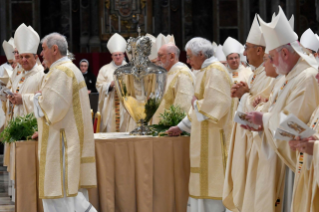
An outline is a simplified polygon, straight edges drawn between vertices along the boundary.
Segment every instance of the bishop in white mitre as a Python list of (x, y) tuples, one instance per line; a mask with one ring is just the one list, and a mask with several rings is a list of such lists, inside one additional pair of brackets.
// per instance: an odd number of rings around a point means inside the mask
[[(297, 172), (299, 154), (290, 150), (288, 143), (289, 142), (274, 138), (274, 131), (278, 128), (280, 121), (280, 114), (283, 113), (287, 115), (293, 114), (305, 123), (309, 122), (312, 113), (316, 108), (319, 102), (319, 88), (317, 83), (315, 77), (318, 72), (318, 67), (313, 55), (304, 53), (300, 44), (296, 41), (298, 37), (291, 28), (288, 21), (281, 8), (279, 8), (279, 14), (273, 19), (271, 23), (266, 23), (258, 16), (266, 41), (266, 52), (269, 52), (269, 56), (276, 69), (279, 74), (283, 75), (284, 79), (281, 83), (280, 90), (269, 100), (271, 105), (269, 111), (264, 113), (258, 112), (252, 112), (247, 114), (250, 121), (260, 126), (260, 129), (263, 129), (261, 151), (271, 160), (276, 155), (288, 168), (283, 167), (280, 172), (273, 169), (265, 173), (264, 180), (271, 176), (278, 181), (278, 185), (276, 195), (275, 211), (282, 211), (280, 210), (290, 211), (292, 191), (292, 187), (289, 183), (289, 174), (292, 172)], [(279, 39), (277, 40), (271, 39), (275, 36)]]
[(112, 62), (108, 64), (103, 66), (100, 70), (97, 78), (96, 87), (99, 93), (98, 110), (101, 114), (101, 121), (100, 132), (126, 132), (132, 130), (129, 123), (131, 118), (120, 101), (115, 86), (114, 71), (121, 66), (127, 64), (124, 59), (124, 54), (126, 47), (126, 42), (124, 38), (119, 34), (115, 33), (109, 40), (107, 44), (108, 49), (112, 55)]
[[(223, 195), (223, 203), (229, 210), (236, 211), (245, 211), (246, 206), (250, 205), (250, 200), (246, 201), (245, 193), (253, 196), (253, 185), (255, 184), (254, 180), (248, 181), (246, 179), (249, 174), (250, 159), (251, 158), (250, 154), (257, 155), (257, 150), (252, 147), (255, 145), (254, 139), (258, 139), (258, 133), (247, 131), (245, 129), (241, 128), (239, 124), (235, 123), (234, 124), (231, 135), (230, 145), (226, 170), (226, 174)], [(255, 17), (246, 41), (244, 54), (247, 58), (250, 65), (254, 67), (253, 72), (249, 78), (248, 83), (242, 82), (233, 85), (232, 90), (232, 98), (240, 98), (239, 106), (238, 106), (237, 111), (244, 112), (250, 112), (256, 110), (256, 108), (253, 104), (256, 97), (268, 98), (271, 91), (273, 78), (267, 77), (265, 71), (263, 64), (263, 58), (265, 50), (265, 43), (263, 34)], [(247, 192), (247, 189), (251, 190), (251, 192)]]

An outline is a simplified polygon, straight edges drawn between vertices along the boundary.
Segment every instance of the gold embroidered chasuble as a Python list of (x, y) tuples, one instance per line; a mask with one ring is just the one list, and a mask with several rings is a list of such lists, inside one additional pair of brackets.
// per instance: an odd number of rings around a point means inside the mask
[[(39, 141), (38, 147), (39, 165), (39, 197), (43, 199), (58, 198), (62, 198), (65, 191), (67, 197), (77, 196), (79, 188), (91, 188), (97, 186), (96, 173), (94, 140), (89, 98), (87, 88), (82, 74), (78, 68), (70, 61), (60, 61), (50, 67), (50, 71), (45, 77), (43, 85), (41, 89), (42, 94), (39, 98), (39, 104), (45, 116), (38, 119)], [(63, 145), (65, 152), (65, 188), (63, 185), (63, 158), (62, 151)]]
[[(263, 136), (263, 152), (267, 153), (267, 149), (271, 149), (274, 153), (268, 150), (268, 156), (276, 153), (278, 158), (272, 156), (273, 159), (268, 159), (270, 163), (275, 164), (277, 159), (278, 161), (279, 159), (293, 171), (296, 172), (296, 167), (299, 165), (298, 160), (299, 153), (290, 150), (288, 142), (280, 140), (274, 139), (273, 134), (280, 122), (280, 113), (282, 112), (287, 115), (292, 113), (305, 123), (309, 122), (312, 113), (316, 108), (319, 102), (319, 88), (315, 77), (318, 71), (312, 67), (301, 57), (295, 66), (282, 82), (282, 85), (280, 90), (272, 99), (270, 103), (272, 108), (269, 113), (264, 113), (263, 118), (264, 131)], [(276, 195), (279, 200), (282, 196), (282, 191), (281, 190), (285, 182), (285, 171), (271, 169), (266, 172), (264, 182), (267, 177), (272, 175), (274, 179), (278, 180), (277, 190)]]
[(227, 67), (228, 70), (232, 79), (232, 82), (236, 84), (242, 81), (242, 82), (246, 82), (248, 84), (249, 79), (252, 73), (253, 73), (250, 68), (244, 66), (240, 64), (238, 68), (239, 69), (233, 70), (229, 67)]
[[(116, 88), (114, 87), (112, 91), (108, 92), (108, 87), (110, 83), (114, 80), (114, 71), (121, 66), (116, 66), (113, 61), (108, 64), (103, 66), (100, 70), (97, 78), (96, 87), (99, 93), (98, 111), (100, 111), (101, 115), (101, 125), (100, 132), (117, 132), (116, 125), (116, 109), (119, 109), (118, 113), (120, 117), (119, 130), (120, 132), (124, 132), (132, 130), (129, 124), (131, 118), (120, 101), (118, 106), (115, 105), (115, 97)], [(127, 64), (124, 60), (121, 65)]]
[[(282, 201), (282, 197), (284, 189), (284, 184), (279, 183), (285, 178), (285, 165), (275, 153), (271, 153), (264, 148), (266, 145), (262, 140), (262, 131), (258, 133), (253, 132), (253, 141), (250, 152), (249, 157), (247, 170), (246, 185), (244, 192), (242, 211), (260, 212), (265, 211), (281, 212), (282, 208), (282, 205), (277, 203), (277, 199)], [(271, 103), (285, 81), (285, 76), (278, 76), (273, 82), (273, 88), (269, 97), (269, 101), (267, 103), (258, 105), (255, 111), (267, 112), (271, 110)]]
[[(319, 180), (318, 171), (318, 163), (319, 159), (318, 157), (319, 145), (319, 141), (317, 140), (314, 145), (314, 152), (313, 156), (309, 155), (305, 153), (299, 153), (297, 157), (298, 161), (295, 168), (295, 172), (294, 191), (291, 212), (297, 212), (301, 211), (314, 212), (319, 211), (319, 189), (318, 185)], [(315, 137), (318, 139), (319, 137), (319, 122), (318, 124), (319, 116), (319, 108), (317, 108), (312, 115), (308, 126), (316, 131)]]
[[(254, 139), (260, 139), (257, 133), (248, 131), (241, 128), (239, 124), (234, 123), (231, 135), (229, 151), (229, 155), (227, 163), (223, 195), (223, 203), (229, 210), (238, 211), (242, 210), (245, 195), (245, 190), (250, 184), (246, 186), (246, 182), (248, 167), (254, 166), (254, 164), (249, 165), (250, 157), (255, 157), (257, 154), (257, 148), (251, 154), (252, 145)], [(238, 109), (242, 112), (250, 112), (257, 110), (252, 105), (255, 98), (259, 96), (264, 98), (268, 98), (273, 87), (273, 78), (267, 77), (262, 63), (253, 73), (249, 78), (248, 85), (250, 89), (250, 92), (243, 95), (240, 101)]]
[(16, 105), (14, 106), (13, 115), (14, 117), (18, 116), (22, 116), (31, 113), (33, 113), (34, 110), (33, 105), (33, 101), (34, 93), (40, 90), (45, 74), (43, 73), (44, 69), (42, 65), (38, 65), (36, 64), (34, 68), (32, 70), (28, 71), (23, 70), (20, 74), (16, 76), (13, 82), (11, 90), (14, 93), (20, 93), (22, 96), (22, 100), (23, 104), (21, 105)]
[(173, 66), (167, 74), (166, 86), (163, 98), (159, 107), (153, 116), (152, 120), (152, 124), (158, 124), (160, 120), (160, 116), (164, 111), (165, 109), (169, 109), (171, 105), (180, 106), (182, 110), (186, 113), (188, 112), (191, 106), (191, 101), (194, 95), (194, 78), (193, 74), (189, 68), (183, 63), (179, 62)]
[(222, 195), (224, 176), (227, 154), (229, 136), (231, 129), (233, 116), (232, 111), (233, 101), (229, 95), (232, 83), (229, 74), (223, 65), (217, 61), (213, 61), (207, 67), (203, 68), (196, 74), (195, 91), (195, 95), (198, 99), (196, 105), (199, 113), (204, 115), (209, 119), (199, 122), (196, 115), (196, 112), (192, 107), (188, 115), (192, 125), (191, 129), (190, 158), (191, 170), (189, 184), (189, 194), (191, 198), (208, 199), (221, 199)]

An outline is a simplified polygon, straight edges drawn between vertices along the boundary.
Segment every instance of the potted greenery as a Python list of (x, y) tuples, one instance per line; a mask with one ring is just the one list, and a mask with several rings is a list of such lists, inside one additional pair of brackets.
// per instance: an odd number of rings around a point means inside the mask
[[(160, 120), (158, 124), (151, 125), (149, 126), (152, 131), (152, 135), (155, 136), (163, 136), (167, 135), (166, 132), (170, 127), (178, 125), (179, 122), (183, 120), (183, 119), (186, 115), (186, 113), (178, 106), (171, 105), (169, 109), (165, 109), (164, 112), (165, 113), (160, 114)], [(189, 135), (189, 133), (185, 132), (184, 132), (180, 135)]]
[(20, 117), (21, 116), (12, 119), (8, 124), (0, 135), (0, 137), (3, 143), (11, 143), (17, 141), (30, 140), (33, 134), (38, 130), (37, 121), (37, 120), (33, 114), (33, 113)]

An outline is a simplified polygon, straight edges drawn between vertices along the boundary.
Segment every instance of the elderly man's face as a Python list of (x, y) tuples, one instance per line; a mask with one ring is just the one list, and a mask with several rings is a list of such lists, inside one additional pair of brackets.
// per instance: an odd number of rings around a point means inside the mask
[(112, 53), (112, 59), (115, 63), (117, 66), (121, 65), (123, 61), (124, 57), (124, 53), (120, 52), (114, 52), (116, 53)]
[(229, 66), (232, 70), (234, 70), (238, 69), (238, 68), (240, 64), (240, 59), (239, 54), (235, 53), (231, 53), (233, 54), (229, 54), (226, 59), (227, 59), (227, 62)]
[(164, 68), (168, 71), (170, 70), (167, 70), (168, 67), (170, 62), (169, 59), (169, 53), (167, 53), (167, 50), (165, 48), (161, 47), (158, 52), (158, 62), (157, 64), (162, 67)]
[(279, 51), (279, 52), (275, 49), (270, 51), (268, 56), (270, 60), (270, 62), (276, 70), (276, 73), (279, 74), (284, 75), (288, 73), (290, 71), (288, 70), (287, 69), (288, 65), (286, 63), (283, 59), (281, 53), (282, 55), (282, 50)]
[(36, 62), (38, 56), (30, 53), (23, 53), (25, 54), (20, 54), (20, 62), (24, 70), (28, 71), (32, 69), (35, 66)]
[(268, 54), (264, 54), (263, 60), (264, 62), (263, 67), (264, 65), (265, 69), (266, 76), (275, 78), (276, 77), (279, 75), (276, 73), (276, 69), (273, 65), (272, 63), (271, 65), (270, 58), (269, 59)]
[(42, 45), (42, 50), (41, 55), (44, 61), (45, 60), (46, 60), (46, 64), (48, 68), (50, 67), (53, 62), (53, 51), (51, 47), (51, 49), (49, 48), (48, 47), (45, 41)]
[(17, 63), (20, 63), (20, 58), (19, 53), (16, 47), (13, 52), (15, 59)]
[(197, 55), (193, 54), (191, 50), (189, 49), (187, 49), (187, 62), (192, 68), (196, 70), (200, 70), (202, 65), (205, 60), (205, 59), (201, 52)]
[(80, 69), (82, 73), (86, 73), (88, 69), (88, 65), (87, 62), (81, 62), (80, 67)]

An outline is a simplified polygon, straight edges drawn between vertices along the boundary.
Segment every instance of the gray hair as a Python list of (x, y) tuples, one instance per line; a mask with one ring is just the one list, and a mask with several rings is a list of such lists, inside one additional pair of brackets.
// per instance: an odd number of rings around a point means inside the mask
[(87, 64), (89, 68), (89, 61), (86, 59), (82, 59), (79, 63), (80, 67), (82, 62), (88, 63)]
[(209, 58), (213, 56), (214, 54), (213, 46), (212, 45), (210, 41), (206, 39), (200, 37), (196, 37), (187, 42), (187, 43), (185, 47), (186, 52), (189, 49), (193, 54), (198, 55), (200, 52), (205, 55), (206, 58)]
[(173, 45), (167, 45), (167, 52), (170, 53), (175, 54), (177, 60), (179, 60), (180, 52), (179, 48), (177, 46)]
[(44, 43), (51, 49), (53, 45), (57, 45), (61, 55), (64, 56), (66, 56), (67, 55), (68, 45), (66, 38), (66, 37), (58, 33), (54, 32), (54, 33), (49, 34), (44, 37), (41, 41), (42, 45)]
[(291, 45), (287, 44), (281, 46), (276, 48), (276, 51), (279, 52), (284, 48), (285, 48), (291, 53), (295, 53), (295, 51), (292, 47)]

